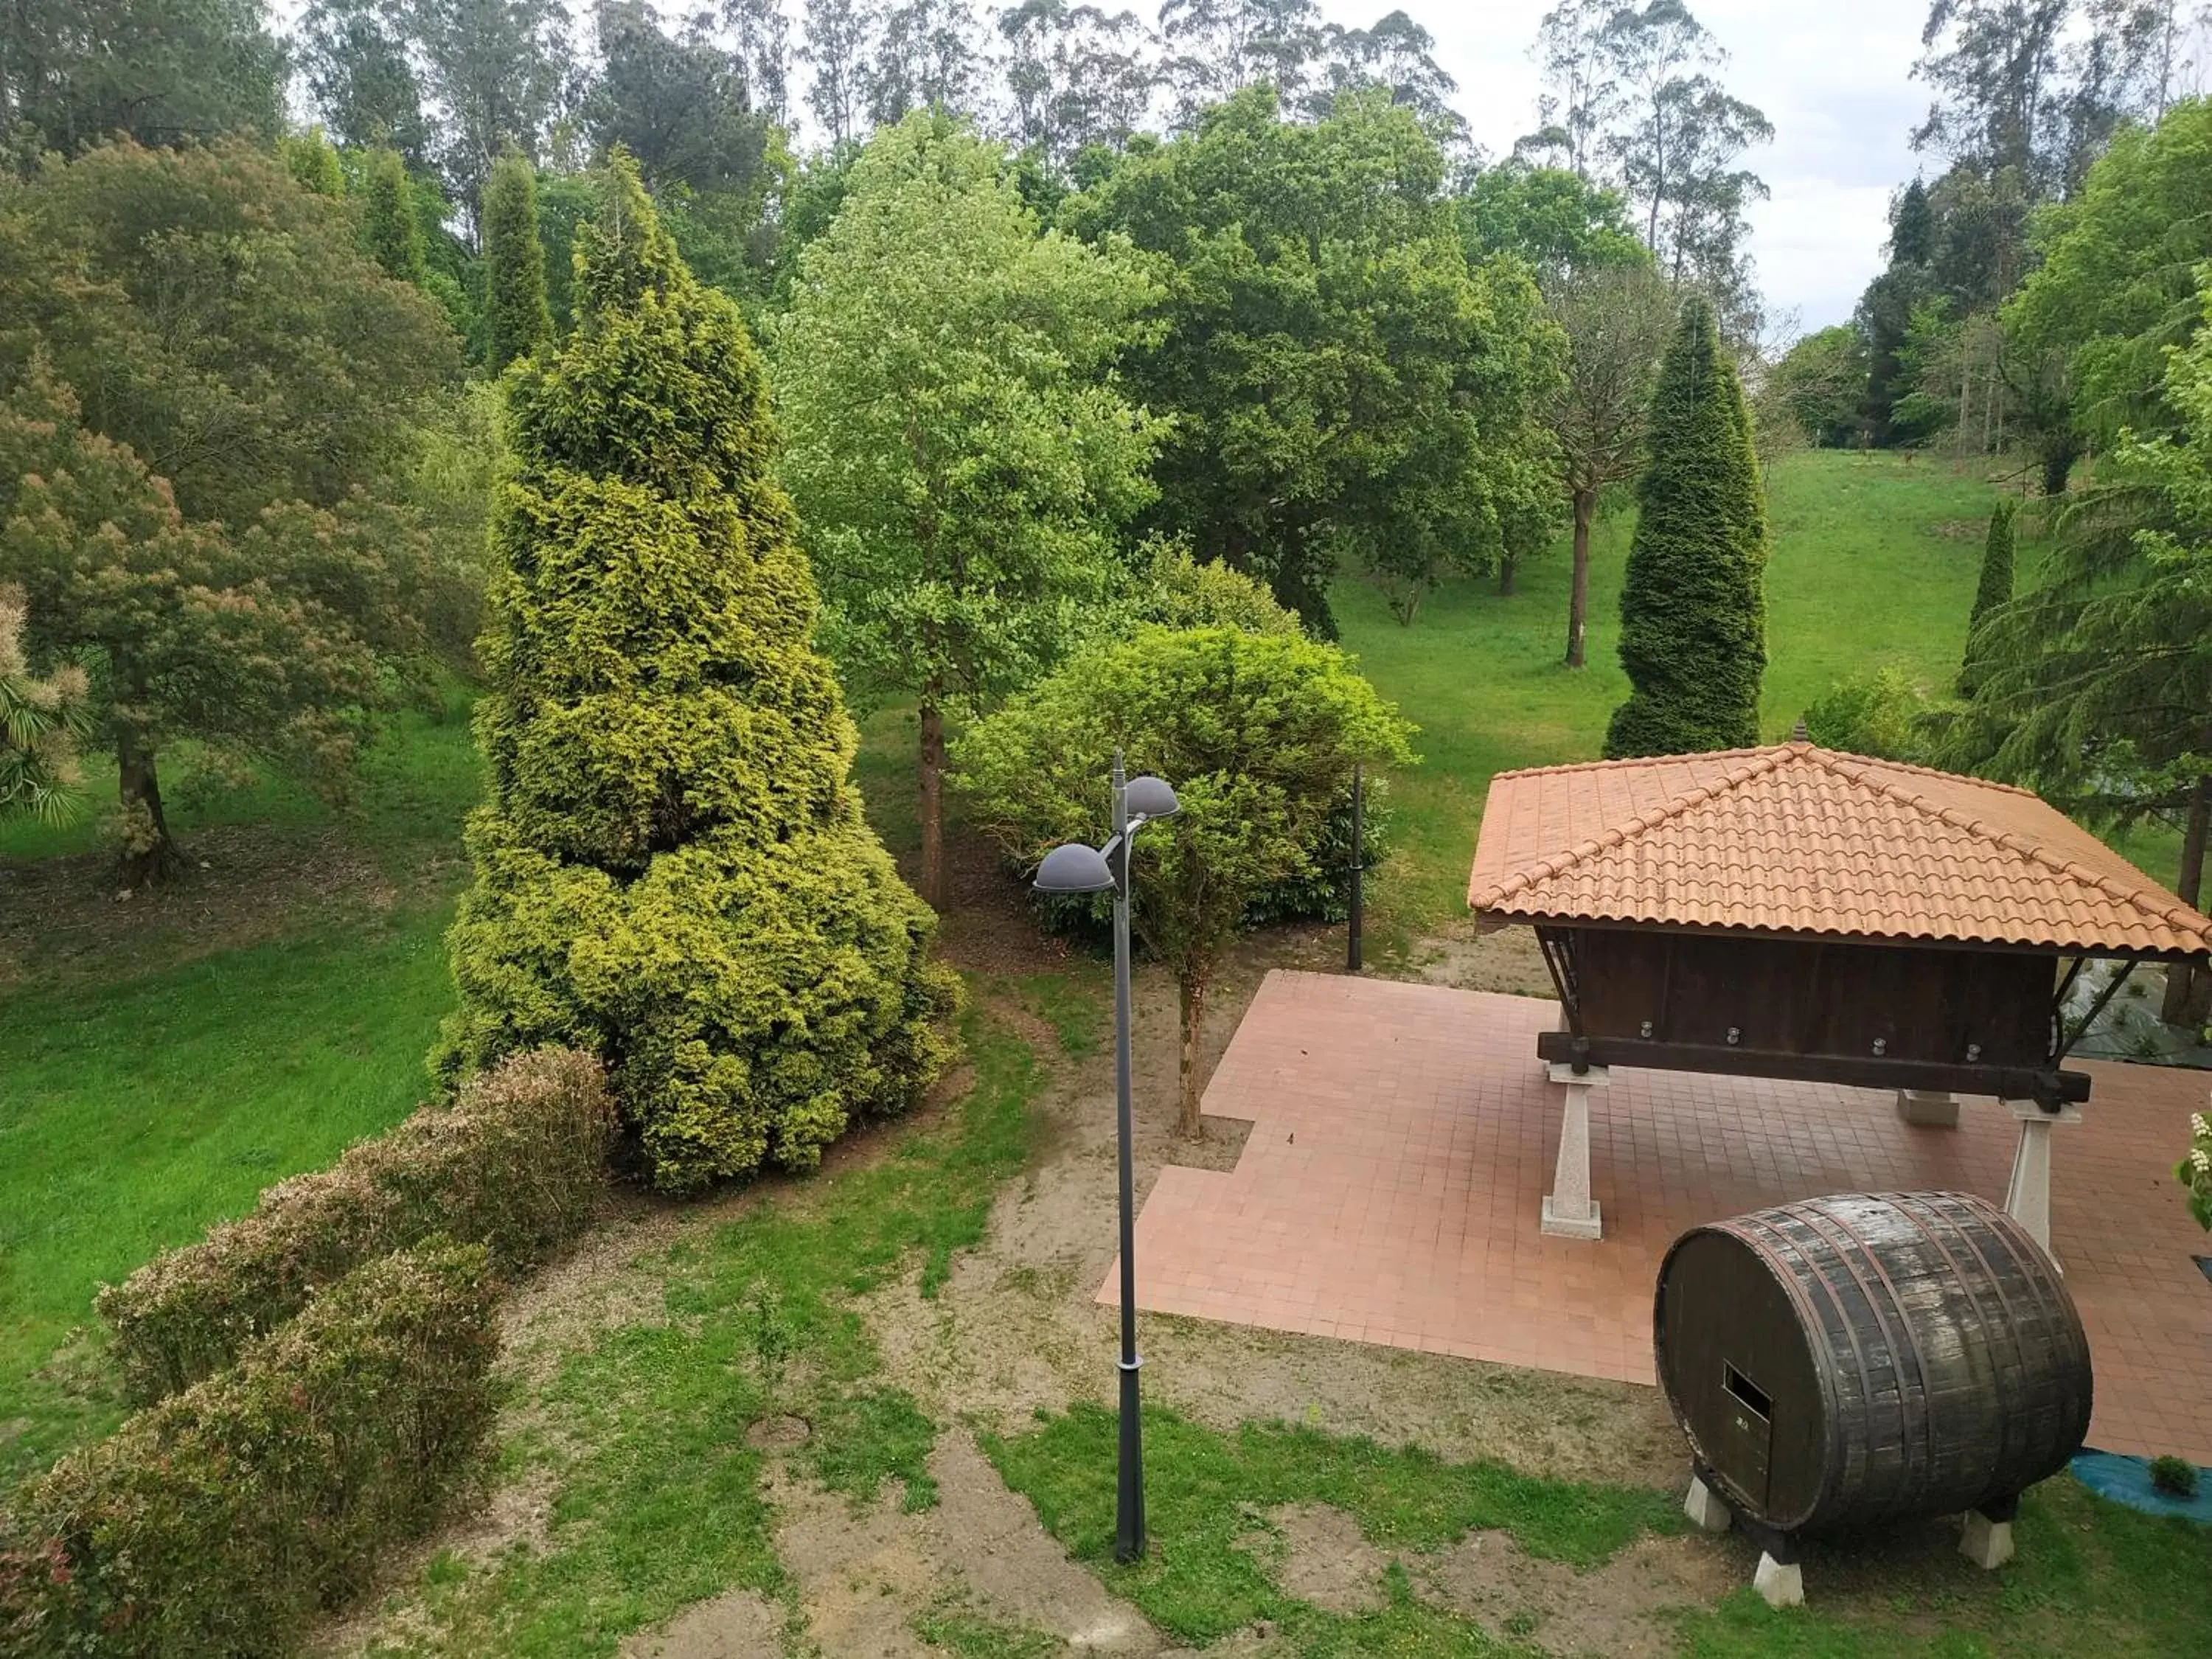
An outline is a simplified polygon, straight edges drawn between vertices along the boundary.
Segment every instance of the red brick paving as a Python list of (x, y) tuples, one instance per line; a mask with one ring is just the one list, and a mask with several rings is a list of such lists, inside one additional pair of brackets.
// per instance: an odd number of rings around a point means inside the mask
[[(1905, 1126), (1887, 1091), (1622, 1069), (1591, 1097), (1592, 1179), (1606, 1232), (1597, 1243), (1544, 1237), (1537, 1224), (1556, 1153), (1562, 1090), (1547, 1084), (1534, 1045), (1559, 1014), (1550, 1001), (1339, 975), (1277, 971), (1263, 985), (1206, 1091), (1207, 1113), (1255, 1124), (1233, 1172), (1166, 1168), (1144, 1206), (1136, 1234), (1140, 1305), (1146, 1309), (1638, 1382), (1654, 1381), (1650, 1322), (1653, 1282), (1666, 1245), (1698, 1222), (1836, 1190), (1960, 1188), (2003, 1199), (2016, 1125), (1995, 1100), (1967, 1099), (1956, 1131)], [(2178, 1454), (2212, 1465), (2212, 1287), (2190, 1256), (2212, 1250), (2170, 1176), (2193, 1110), (2204, 1109), (2212, 1081), (2203, 1073), (2084, 1061), (2095, 1080), (2086, 1124), (2053, 1129), (2053, 1241), (2092, 1341), (2098, 1395), (2091, 1443), (2118, 1452)], [(1118, 1294), (1112, 1267), (1098, 1299)]]

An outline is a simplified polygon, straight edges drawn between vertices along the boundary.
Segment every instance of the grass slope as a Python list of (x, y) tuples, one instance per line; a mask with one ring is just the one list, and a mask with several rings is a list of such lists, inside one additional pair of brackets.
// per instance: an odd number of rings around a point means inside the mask
[[(1401, 932), (1429, 928), (1462, 912), (1466, 879), (1489, 776), (1497, 770), (1596, 757), (1610, 713), (1629, 690), (1617, 659), (1619, 594), (1634, 512), (1628, 508), (1601, 520), (1594, 538), (1587, 668), (1564, 667), (1569, 563), (1562, 552), (1522, 567), (1516, 595), (1501, 599), (1489, 582), (1458, 581), (1434, 594), (1411, 628), (1397, 624), (1377, 590), (1347, 580), (1336, 591), (1343, 639), (1372, 680), (1419, 725), (1422, 764), (1395, 781), (1400, 849), (1380, 901)], [(1836, 678), (1894, 664), (1934, 690), (1946, 687), (1957, 669), (1978, 568), (1982, 529), (1996, 494), (1977, 473), (1892, 455), (1812, 452), (1790, 457), (1775, 468), (1769, 487), (1774, 548), (1768, 574), (1768, 665), (1762, 703), (1763, 736), (1778, 740)]]
[[(396, 1122), (428, 1091), (422, 1059), (452, 997), (442, 944), (459, 821), (477, 787), (465, 720), (407, 720), (365, 768), (359, 799), (343, 819), (353, 841), (399, 894), (389, 908), (352, 894), (306, 893), (287, 937), (174, 961), (146, 958), (121, 932), (106, 970), (11, 986), (0, 1001), (0, 1482), (112, 1425), (123, 1408), (105, 1367), (91, 1300), (100, 1281), (119, 1279), (162, 1247), (191, 1241), (213, 1221), (243, 1212), (272, 1181), (329, 1163), (349, 1143)], [(329, 828), (330, 810), (278, 780), (176, 814), (181, 839), (219, 823), (263, 821), (283, 846)], [(15, 860), (89, 850), (94, 831), (83, 823), (61, 832), (17, 825), (0, 853)], [(54, 1362), (73, 1328), (88, 1334)], [(220, 910), (201, 929), (222, 933)], [(413, 880), (426, 865), (447, 872)]]

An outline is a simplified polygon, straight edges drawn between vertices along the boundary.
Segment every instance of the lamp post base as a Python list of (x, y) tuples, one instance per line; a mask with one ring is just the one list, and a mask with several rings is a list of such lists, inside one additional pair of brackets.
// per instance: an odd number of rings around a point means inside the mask
[(1115, 1559), (1124, 1565), (1143, 1559), (1147, 1548), (1141, 1455), (1141, 1430), (1139, 1377), (1142, 1358), (1133, 1355), (1118, 1362), (1120, 1378), (1119, 1449)]

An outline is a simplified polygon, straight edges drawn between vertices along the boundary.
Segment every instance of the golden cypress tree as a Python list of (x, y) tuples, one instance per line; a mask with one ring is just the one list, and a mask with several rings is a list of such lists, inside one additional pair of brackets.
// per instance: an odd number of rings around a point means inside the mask
[(684, 269), (626, 156), (617, 153), (599, 222), (580, 232), (577, 330), (563, 344), (526, 361), (507, 386), (514, 468), (495, 508), (493, 620), (480, 647), (493, 684), (477, 715), (490, 793), (467, 832), (477, 876), (449, 938), (462, 1006), (449, 1020), (435, 1064), (457, 1077), (519, 1048), (566, 1043), (605, 1057), (657, 1185), (680, 1193), (774, 1164), (807, 1168), (855, 1116), (898, 1109), (944, 1066), (954, 981), (927, 958), (934, 917), (902, 883), (863, 817), (850, 770), (858, 740), (829, 665), (812, 642), (818, 599), (773, 467), (775, 444), (761, 362), (732, 306)]

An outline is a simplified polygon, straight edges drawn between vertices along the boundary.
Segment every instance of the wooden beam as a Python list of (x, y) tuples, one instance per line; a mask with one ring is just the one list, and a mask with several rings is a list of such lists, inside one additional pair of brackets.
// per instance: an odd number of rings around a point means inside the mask
[(1719, 927), (1547, 915), (1517, 915), (1492, 910), (1475, 912), (1476, 931), (1479, 936), (1516, 926), (1599, 931), (1621, 931), (1755, 939), (1965, 951), (2019, 952), (2061, 956), (2081, 955), (2104, 960), (2193, 963), (2206, 960), (2207, 952), (2149, 951), (2060, 942), (2024, 942), (1831, 932)]
[(1582, 1066), (1625, 1066), (1826, 1083), (1877, 1088), (1904, 1088), (2035, 1101), (2051, 1109), (2089, 1099), (2091, 1079), (2086, 1073), (1858, 1055), (1803, 1054), (1773, 1050), (1616, 1038), (1577, 1038), (1569, 1032), (1550, 1031), (1538, 1036), (1538, 1054), (1546, 1062)]

